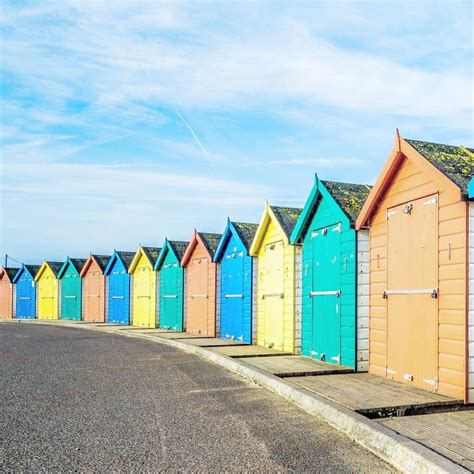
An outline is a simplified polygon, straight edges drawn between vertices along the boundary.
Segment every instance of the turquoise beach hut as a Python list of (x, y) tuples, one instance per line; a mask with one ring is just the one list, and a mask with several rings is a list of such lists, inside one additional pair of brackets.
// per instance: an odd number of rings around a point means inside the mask
[(354, 227), (356, 219), (370, 191), (371, 186), (320, 180), (316, 175), (310, 195), (291, 236), (291, 244), (302, 244), (302, 354), (325, 362), (343, 365), (359, 371), (366, 371), (368, 363), (368, 303), (369, 263), (368, 230), (356, 231)]

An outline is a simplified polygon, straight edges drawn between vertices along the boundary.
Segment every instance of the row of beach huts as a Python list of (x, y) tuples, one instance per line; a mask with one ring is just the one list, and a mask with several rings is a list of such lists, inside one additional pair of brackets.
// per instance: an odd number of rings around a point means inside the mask
[(259, 224), (227, 221), (223, 234), (206, 233), (195, 230), (189, 242), (166, 240), (161, 248), (139, 246), (135, 252), (115, 251), (109, 256), (91, 254), (86, 258), (69, 258), (64, 262), (44, 261), (41, 266), (22, 264), (21, 268), (3, 268), (0, 273), (0, 317), (77, 320), (167, 329), (255, 344), (374, 374), (474, 403), (474, 150), (465, 147), (442, 145), (401, 138), (397, 133), (394, 146), (374, 186), (320, 180), (317, 176), (303, 210), (266, 204)]

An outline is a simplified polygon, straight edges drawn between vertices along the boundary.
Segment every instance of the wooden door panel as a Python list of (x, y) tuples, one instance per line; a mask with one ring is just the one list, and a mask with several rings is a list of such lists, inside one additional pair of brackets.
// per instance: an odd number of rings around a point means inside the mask
[(388, 287), (385, 295), (387, 301), (387, 376), (396, 380), (413, 384), (421, 388), (435, 390), (437, 385), (438, 323), (438, 299), (430, 293), (438, 287), (438, 201), (436, 195), (406, 203), (387, 210), (388, 228)]

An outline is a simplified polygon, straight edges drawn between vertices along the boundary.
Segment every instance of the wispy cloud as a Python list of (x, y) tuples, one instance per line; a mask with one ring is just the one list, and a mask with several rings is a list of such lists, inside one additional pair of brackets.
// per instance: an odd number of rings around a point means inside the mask
[[(260, 215), (259, 203), (266, 196), (279, 203), (301, 204), (317, 170), (329, 179), (365, 181), (377, 173), (391, 145), (395, 127), (416, 138), (470, 145), (473, 108), (472, 77), (472, 10), (470, 2), (278, 2), (208, 3), (98, 0), (83, 2), (3, 2), (0, 20), (2, 31), (1, 152), (2, 220), (0, 251), (26, 256), (88, 250), (92, 243), (81, 240), (82, 235), (94, 236), (94, 242), (105, 249), (169, 235), (186, 238), (187, 230), (198, 224), (215, 231), (228, 214), (255, 221)], [(71, 239), (68, 229), (78, 230)]]

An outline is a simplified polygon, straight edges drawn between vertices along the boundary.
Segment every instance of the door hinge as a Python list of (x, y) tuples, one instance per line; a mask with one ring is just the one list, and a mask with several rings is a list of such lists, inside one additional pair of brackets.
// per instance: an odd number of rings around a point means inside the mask
[(387, 366), (385, 371), (387, 376), (388, 375), (393, 375), (397, 374), (397, 372), (393, 370), (388, 368)]
[(339, 356), (331, 357), (331, 360), (333, 360), (339, 363), (340, 363), (340, 355), (337, 355)]

